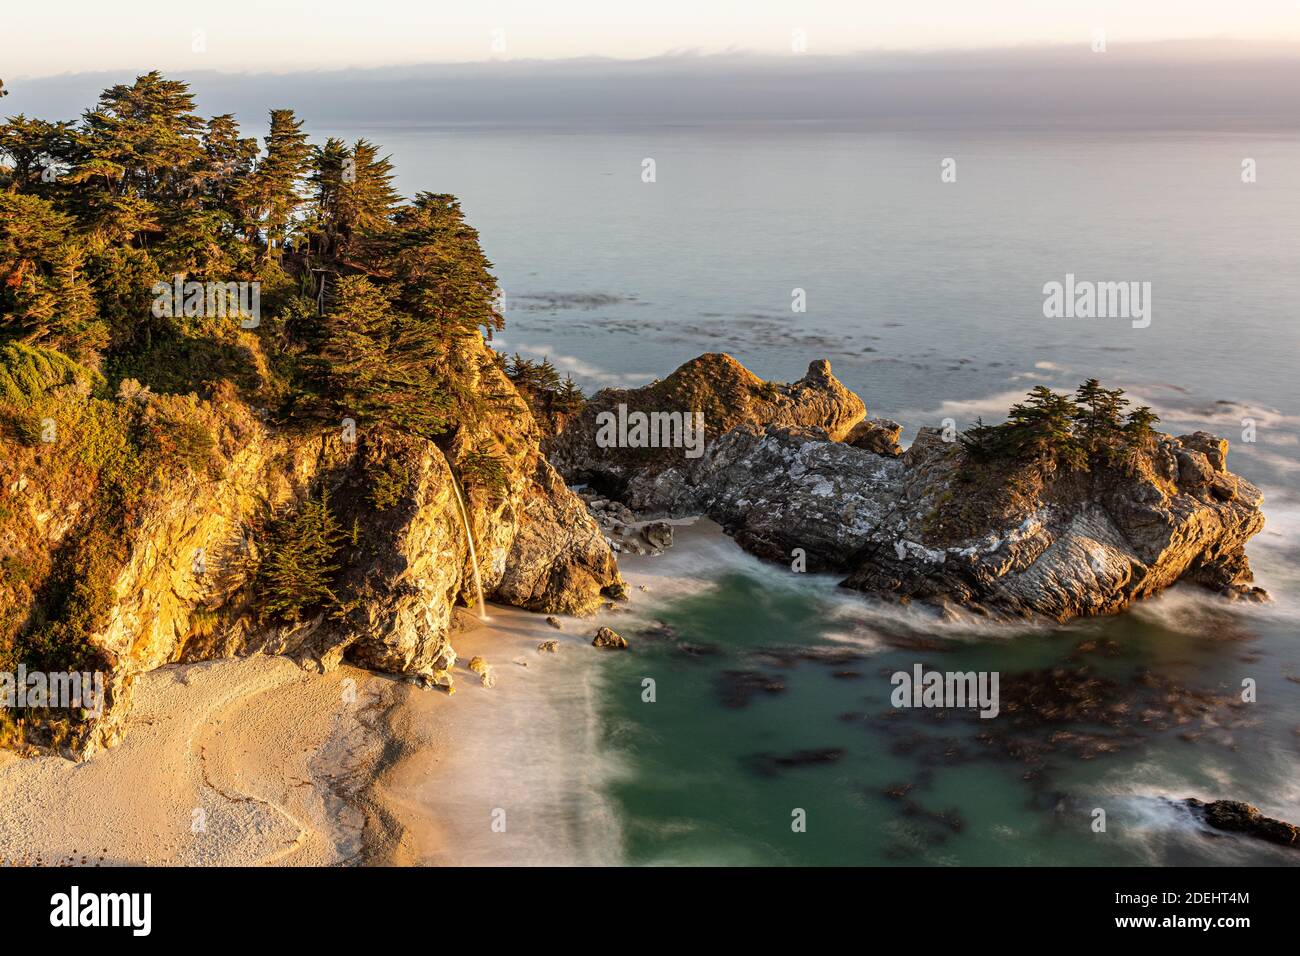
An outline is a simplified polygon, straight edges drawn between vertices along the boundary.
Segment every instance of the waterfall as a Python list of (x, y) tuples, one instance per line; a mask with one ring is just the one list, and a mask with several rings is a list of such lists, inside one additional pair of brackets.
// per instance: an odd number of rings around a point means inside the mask
[(467, 508), (460, 492), (460, 484), (454, 473), (450, 471), (452, 479), (453, 488), (461, 516), (470, 555), (477, 598), (476, 609), (479, 618), (484, 621), (488, 619), (485, 606), (481, 584), (481, 578)]

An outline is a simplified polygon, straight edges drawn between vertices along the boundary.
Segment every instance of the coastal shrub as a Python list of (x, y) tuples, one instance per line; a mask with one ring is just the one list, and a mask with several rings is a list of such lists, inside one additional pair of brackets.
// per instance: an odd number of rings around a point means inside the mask
[(170, 332), (155, 336), (149, 346), (117, 354), (107, 365), (108, 376), (116, 383), (129, 379), (138, 381), (157, 394), (187, 394), (199, 389), (206, 395), (210, 392), (209, 384), (225, 380), (234, 383), (239, 393), (251, 400), (261, 397), (269, 376), (259, 374), (264, 363), (238, 329), (224, 329), (197, 335)]
[(338, 600), (332, 588), (333, 579), (340, 566), (337, 560), (344, 535), (330, 507), (328, 492), (322, 491), (319, 497), (308, 497), (295, 512), (274, 523), (270, 531), (271, 540), (264, 560), (258, 571), (257, 593), (260, 614), (263, 619), (277, 618), (287, 622), (297, 622), (307, 610)]
[(457, 465), (462, 483), (468, 488), (480, 490), (489, 501), (501, 501), (509, 491), (508, 467), (504, 459), (493, 453), (468, 452), (460, 456)]
[(17, 639), (16, 658), (27, 663), (29, 667), (48, 671), (94, 669), (98, 656), (88, 642), (88, 637), (102, 628), (114, 599), (114, 585), (126, 558), (126, 549), (121, 535), (112, 530), (92, 525), (85, 528), (84, 534), (67, 547), (68, 552), (55, 562), (54, 574), (43, 590), (40, 611), (33, 626)]
[(177, 464), (199, 474), (204, 474), (213, 463), (215, 439), (194, 395), (182, 396), (156, 396), (148, 404), (142, 417), (143, 440), (149, 443), (149, 453), (166, 466)]
[(102, 390), (104, 383), (102, 376), (80, 365), (59, 352), (19, 342), (11, 342), (0, 347), (0, 401), (16, 406), (27, 407), (43, 399), (47, 393), (59, 386), (76, 386), (87, 391)]
[(411, 482), (410, 471), (403, 462), (394, 458), (387, 458), (373, 468), (369, 475), (371, 483), (371, 500), (376, 510), (383, 511), (394, 506), (406, 494)]
[(10, 429), (19, 443), (28, 447), (38, 447), (42, 442), (42, 436), (45, 430), (44, 421), (40, 415), (27, 411), (20, 411), (9, 416), (8, 423)]

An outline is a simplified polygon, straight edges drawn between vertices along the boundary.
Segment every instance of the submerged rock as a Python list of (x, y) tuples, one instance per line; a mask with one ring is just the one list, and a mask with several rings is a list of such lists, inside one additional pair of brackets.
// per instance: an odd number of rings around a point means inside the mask
[(714, 682), (721, 701), (726, 706), (732, 708), (741, 708), (747, 706), (753, 697), (760, 693), (775, 694), (785, 691), (785, 684), (781, 679), (759, 671), (749, 670), (727, 670), (715, 676)]
[(822, 748), (818, 749), (796, 751), (788, 754), (779, 754), (761, 753), (752, 755), (744, 761), (755, 771), (765, 776), (774, 776), (783, 770), (837, 763), (847, 752), (842, 748)]

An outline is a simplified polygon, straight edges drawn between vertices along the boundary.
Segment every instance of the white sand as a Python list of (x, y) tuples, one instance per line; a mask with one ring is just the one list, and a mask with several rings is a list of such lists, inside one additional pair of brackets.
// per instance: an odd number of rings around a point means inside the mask
[[(326, 676), (307, 673), (287, 659), (264, 657), (168, 667), (140, 676), (124, 742), (82, 764), (57, 757), (22, 758), (0, 753), (0, 846), (7, 861), (101, 865), (126, 864), (181, 865), (325, 864), (339, 862), (358, 852), (367, 814), (338, 796), (328, 779), (372, 763), (380, 748), (377, 736), (367, 728), (378, 704), (397, 684), (348, 666)], [(355, 681), (356, 702), (344, 702), (347, 681)]]

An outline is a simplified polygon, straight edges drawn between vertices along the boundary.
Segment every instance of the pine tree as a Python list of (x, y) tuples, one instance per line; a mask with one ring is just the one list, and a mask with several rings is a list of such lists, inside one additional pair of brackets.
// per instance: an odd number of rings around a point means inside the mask
[(107, 330), (98, 320), (97, 306), (90, 283), (83, 275), (86, 252), (73, 236), (71, 218), (56, 211), (50, 201), (34, 196), (0, 193), (0, 329), (27, 342), (61, 350), (79, 360), (86, 360), (107, 342)]
[(547, 355), (536, 368), (535, 379), (535, 389), (544, 394), (551, 394), (557, 392), (560, 386), (560, 379), (558, 371)]
[(1114, 443), (1120, 436), (1123, 423), (1123, 412), (1129, 401), (1123, 397), (1123, 389), (1105, 389), (1096, 378), (1092, 378), (1080, 385), (1076, 391), (1075, 400), (1077, 407), (1074, 417), (1077, 435), (1082, 445), (1092, 454)]
[(573, 414), (580, 410), (586, 402), (586, 397), (581, 389), (576, 383), (571, 374), (567, 374), (556, 393), (554, 403), (557, 411), (566, 414)]
[(516, 352), (512, 357), (505, 372), (518, 389), (532, 391), (536, 386), (536, 367), (535, 363)]
[(450, 419), (453, 399), (437, 373), (446, 357), (424, 324), (396, 312), (388, 294), (364, 276), (347, 276), (338, 281), (335, 306), (326, 314), (322, 324), (323, 340), (317, 363), (322, 368), (326, 393), (341, 414), (369, 416), (398, 427), (429, 436), (445, 430)]
[(202, 140), (205, 157), (205, 168), (203, 176), (204, 190), (208, 207), (226, 213), (233, 224), (243, 230), (247, 229), (247, 212), (237, 201), (240, 192), (255, 168), (258, 155), (258, 147), (255, 137), (241, 137), (238, 124), (232, 114), (223, 114), (209, 120)]
[(73, 145), (74, 124), (70, 122), (49, 122), (37, 119), (29, 119), (22, 114), (10, 118), (0, 126), (0, 155), (7, 156), (11, 164), (9, 176), (11, 188), (17, 191), (49, 197), (59, 189), (58, 181), (66, 172)]
[(313, 152), (312, 169), (308, 179), (312, 192), (312, 212), (310, 228), (313, 235), (312, 250), (326, 257), (335, 255), (337, 249), (340, 214), (340, 200), (350, 156), (345, 141), (335, 137), (329, 137), (323, 146), (316, 147)]
[(193, 98), (185, 83), (167, 80), (156, 71), (138, 77), (133, 85), (118, 84), (104, 91), (96, 108), (83, 114), (82, 126), (75, 139), (69, 183), (82, 185), (76, 209), (78, 216), (108, 236), (129, 239), (142, 232), (157, 231), (160, 206), (181, 207), (195, 200), (203, 158), (200, 136), (205, 124), (193, 110)]
[(1140, 446), (1145, 443), (1155, 435), (1154, 426), (1161, 420), (1148, 406), (1142, 405), (1128, 413), (1123, 429), (1126, 437), (1132, 444)]
[(341, 139), (331, 138), (314, 152), (312, 173), (309, 180), (314, 190), (313, 229), (317, 234), (316, 247), (321, 254), (345, 259), (364, 258), (375, 242), (387, 234), (392, 227), (391, 218), (400, 199), (392, 186), (393, 170), (389, 157), (379, 158), (377, 147), (362, 138), (349, 149)]
[(353, 145), (339, 195), (337, 230), (340, 238), (338, 255), (346, 257), (365, 252), (370, 244), (382, 238), (392, 227), (391, 220), (400, 198), (392, 186), (394, 175), (390, 157), (379, 157), (377, 147), (363, 138)]
[(1004, 444), (1002, 427), (986, 425), (979, 416), (973, 425), (960, 435), (960, 441), (969, 456), (977, 461), (987, 461), (996, 457), (1003, 449)]

